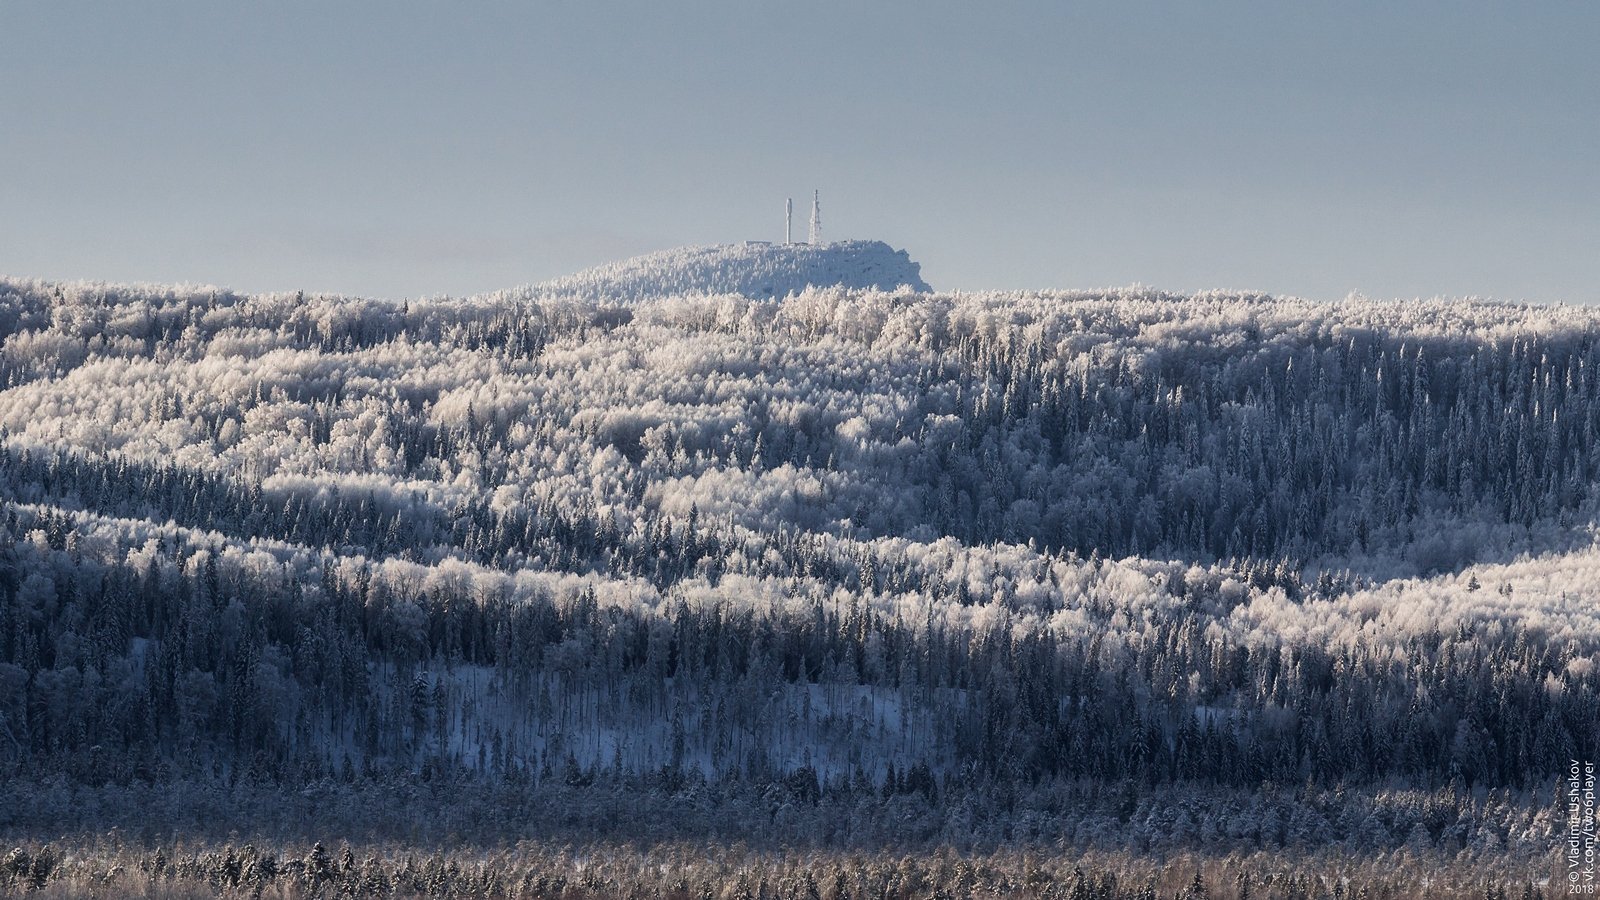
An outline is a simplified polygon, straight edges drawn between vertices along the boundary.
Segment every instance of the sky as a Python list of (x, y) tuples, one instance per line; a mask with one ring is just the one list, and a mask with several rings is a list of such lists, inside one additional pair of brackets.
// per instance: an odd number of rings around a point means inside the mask
[(0, 0), (0, 274), (51, 279), (209, 283), (248, 291), (301, 289), (389, 297), (477, 293), (542, 280), (613, 259), (680, 245), (782, 238), (784, 199), (793, 196), (802, 225), (813, 189), (820, 190), (826, 238), (877, 238), (909, 251), (936, 289), (1094, 288), (1138, 283), (1171, 290), (1246, 289), (1313, 298), (1470, 296), (1600, 304), (1600, 5), (1592, 2), (1004, 2), (606, 2), (99, 2)]

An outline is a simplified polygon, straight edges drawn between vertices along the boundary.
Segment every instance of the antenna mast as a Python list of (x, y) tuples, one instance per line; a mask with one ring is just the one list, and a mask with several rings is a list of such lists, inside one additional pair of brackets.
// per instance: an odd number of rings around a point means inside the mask
[(819, 191), (814, 191), (814, 198), (810, 221), (809, 238), (809, 243), (813, 245), (821, 244), (821, 227)]
[(786, 199), (786, 221), (785, 244), (792, 243), (792, 221), (793, 205), (792, 198)]

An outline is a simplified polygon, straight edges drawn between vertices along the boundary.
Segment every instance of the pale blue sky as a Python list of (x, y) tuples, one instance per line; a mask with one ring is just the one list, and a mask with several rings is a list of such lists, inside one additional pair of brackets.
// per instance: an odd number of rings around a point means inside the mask
[(812, 187), (821, 188), (827, 237), (876, 237), (909, 250), (938, 288), (1094, 287), (1139, 282), (1171, 289), (1244, 288), (1314, 297), (1474, 295), (1571, 303), (1600, 300), (1600, 3), (1102, 3), (564, 2), (530, 3), (297, 2), (89, 3), (0, 0), (0, 273), (54, 278), (212, 282), (246, 290), (309, 289), (396, 297), (493, 290), (672, 245), (780, 237), (785, 196), (802, 219)]

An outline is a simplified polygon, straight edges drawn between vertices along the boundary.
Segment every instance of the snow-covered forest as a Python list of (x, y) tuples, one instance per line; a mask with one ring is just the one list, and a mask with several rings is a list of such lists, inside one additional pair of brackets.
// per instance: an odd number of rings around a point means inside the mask
[(932, 288), (921, 279), (920, 268), (904, 250), (896, 250), (881, 241), (857, 241), (818, 244), (749, 242), (743, 244), (677, 248), (600, 266), (538, 285), (540, 291), (614, 302), (696, 294), (730, 294), (763, 299), (781, 297), (818, 285), (865, 289), (893, 290), (902, 286), (927, 292)]
[[(969, 813), (1011, 835), (1018, 792), (1107, 791), (1096, 834), (1116, 833), (1156, 791), (1247, 797), (1270, 786), (1340, 792), (1322, 822), (1336, 840), (1549, 858), (1558, 783), (1570, 760), (1600, 745), (1600, 311), (1463, 302), (1317, 303), (1250, 295), (1113, 292), (946, 295), (928, 292), (913, 268), (906, 286), (705, 293), (705, 286), (601, 290), (600, 275), (483, 297), (399, 302), (210, 289), (0, 280), (0, 778), (43, 796), (81, 786), (265, 782), (299, 787), (424, 778), (574, 792), (775, 790), (801, 806), (863, 798)], [(1294, 841), (1288, 823), (1229, 835), (1224, 814), (1201, 815), (1217, 845), (1277, 846)], [(24, 792), (0, 799), (0, 824), (38, 824)], [(1028, 819), (1045, 839), (1066, 805)], [(1374, 799), (1412, 791), (1408, 814)], [(648, 285), (649, 265), (613, 277)]]

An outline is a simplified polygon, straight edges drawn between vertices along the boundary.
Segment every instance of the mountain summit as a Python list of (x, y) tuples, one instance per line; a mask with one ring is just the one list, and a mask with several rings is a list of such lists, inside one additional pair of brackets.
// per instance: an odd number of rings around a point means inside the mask
[(741, 244), (677, 248), (610, 263), (537, 285), (541, 291), (627, 301), (687, 293), (731, 293), (754, 298), (781, 297), (812, 287), (834, 286), (891, 290), (904, 286), (923, 293), (933, 290), (920, 276), (920, 267), (904, 250), (896, 250), (882, 242), (857, 240), (818, 245), (753, 242)]

